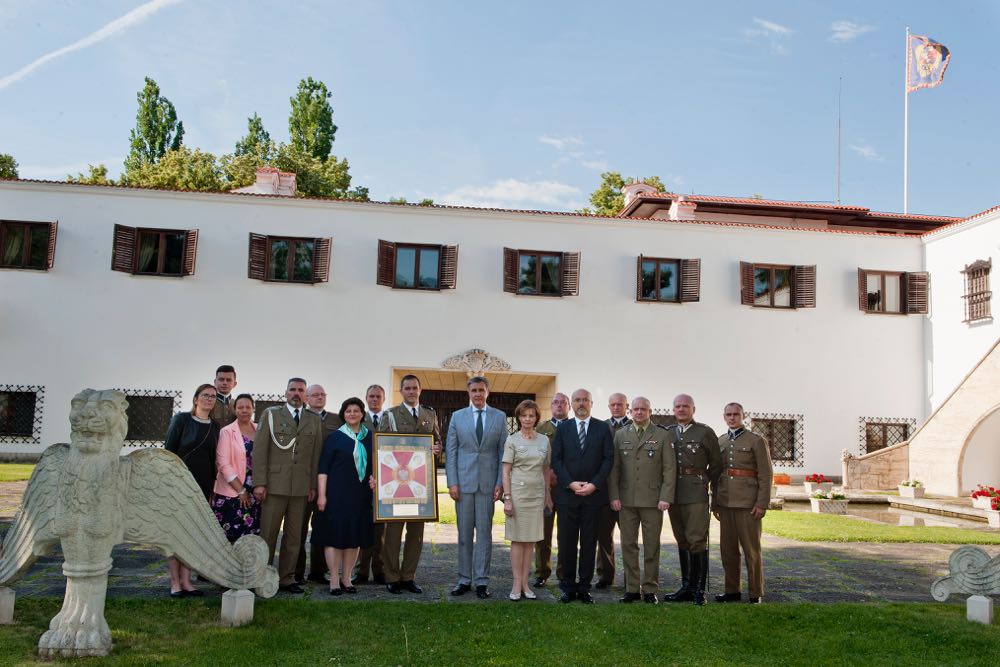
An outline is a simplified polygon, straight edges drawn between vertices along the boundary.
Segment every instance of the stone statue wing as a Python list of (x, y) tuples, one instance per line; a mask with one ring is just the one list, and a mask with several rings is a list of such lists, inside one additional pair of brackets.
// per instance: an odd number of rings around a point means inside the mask
[(268, 547), (258, 535), (245, 536), (231, 545), (204, 496), (185, 464), (174, 454), (158, 449), (142, 449), (123, 457), (122, 474), (126, 476), (124, 541), (151, 546), (159, 550), (166, 556), (174, 556), (204, 577), (224, 587), (235, 589), (253, 589), (261, 597), (272, 597), (278, 590), (278, 576), (276, 570), (268, 564)]
[(932, 583), (931, 590), (932, 597), (938, 601), (945, 601), (953, 593), (987, 596), (1000, 593), (1000, 556), (992, 559), (982, 548), (966, 545), (955, 549), (949, 558), (949, 575), (937, 579)]
[(0, 585), (16, 580), (28, 570), (38, 557), (48, 555), (59, 540), (54, 531), (54, 525), (59, 494), (59, 481), (62, 468), (70, 450), (70, 445), (64, 443), (51, 446), (42, 455), (29, 480), (13, 523), (0, 545)]

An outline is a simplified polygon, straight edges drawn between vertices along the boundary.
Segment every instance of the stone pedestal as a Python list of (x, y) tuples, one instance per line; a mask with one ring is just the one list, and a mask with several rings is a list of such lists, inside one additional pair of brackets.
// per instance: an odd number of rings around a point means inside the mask
[(245, 589), (240, 590), (228, 590), (222, 596), (221, 621), (224, 626), (237, 627), (250, 623), (253, 619), (255, 593)]
[(0, 587), (0, 625), (13, 623), (13, 617), (15, 598), (15, 590), (5, 587)]
[(994, 604), (992, 599), (988, 597), (980, 595), (972, 595), (967, 600), (967, 620), (992, 626), (994, 614)]

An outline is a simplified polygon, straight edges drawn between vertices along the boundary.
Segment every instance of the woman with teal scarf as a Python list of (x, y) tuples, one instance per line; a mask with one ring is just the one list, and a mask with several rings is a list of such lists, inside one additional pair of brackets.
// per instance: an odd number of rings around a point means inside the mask
[(330, 434), (324, 443), (318, 470), (317, 491), (317, 512), (313, 514), (312, 531), (312, 543), (323, 546), (326, 561), (330, 571), (330, 595), (356, 594), (358, 590), (349, 583), (360, 548), (370, 547), (374, 540), (371, 480), (372, 468), (372, 436), (363, 423), (365, 407), (361, 399), (353, 397), (344, 401), (338, 414), (345, 423), (340, 429)]

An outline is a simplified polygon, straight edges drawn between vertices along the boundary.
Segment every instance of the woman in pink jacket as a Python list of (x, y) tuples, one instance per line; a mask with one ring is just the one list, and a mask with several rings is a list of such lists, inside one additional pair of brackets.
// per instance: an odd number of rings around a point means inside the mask
[(253, 496), (252, 460), (253, 440), (257, 428), (252, 420), (254, 413), (253, 398), (248, 394), (241, 394), (236, 398), (234, 407), (237, 420), (221, 429), (216, 452), (216, 463), (217, 473), (211, 505), (229, 541), (234, 542), (245, 534), (260, 534), (260, 505)]

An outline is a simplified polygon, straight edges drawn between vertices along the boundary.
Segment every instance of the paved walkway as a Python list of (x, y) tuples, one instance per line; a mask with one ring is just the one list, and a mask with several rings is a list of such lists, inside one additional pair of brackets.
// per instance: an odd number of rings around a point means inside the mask
[[(769, 602), (794, 602), (931, 601), (929, 586), (936, 577), (947, 574), (947, 559), (954, 545), (915, 544), (809, 543), (763, 535), (766, 586), (765, 599)], [(425, 589), (423, 594), (392, 595), (383, 588), (371, 585), (359, 587), (359, 596), (331, 598), (322, 586), (308, 585), (306, 594), (311, 600), (336, 602), (381, 599), (451, 602), (459, 604), (480, 603), (473, 594), (456, 599), (447, 594), (455, 582), (457, 532), (454, 525), (430, 524), (426, 528), (424, 550), (416, 581)], [(109, 577), (109, 597), (167, 597), (168, 580), (165, 562), (158, 554), (138, 547), (119, 546), (113, 554), (115, 565)], [(62, 597), (64, 589), (60, 557), (42, 558), (14, 587), (19, 597)], [(510, 589), (509, 550), (503, 539), (504, 526), (495, 526), (491, 589), (495, 599), (505, 601)], [(678, 583), (675, 543), (666, 520), (661, 538), (661, 592), (674, 589)], [(0, 536), (9, 528), (12, 515), (24, 483), (0, 483)], [(722, 583), (722, 570), (718, 554), (718, 523), (713, 521), (711, 535), (711, 590), (718, 593)], [(619, 549), (619, 568), (613, 589), (593, 592), (598, 603), (614, 603), (623, 591)], [(558, 595), (553, 581), (547, 588), (538, 592), (541, 601), (555, 602)], [(210, 584), (200, 584), (208, 595), (221, 596), (222, 589)]]

